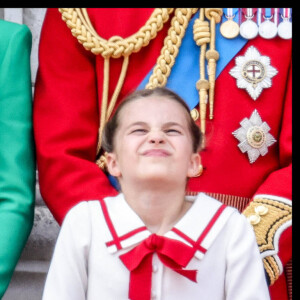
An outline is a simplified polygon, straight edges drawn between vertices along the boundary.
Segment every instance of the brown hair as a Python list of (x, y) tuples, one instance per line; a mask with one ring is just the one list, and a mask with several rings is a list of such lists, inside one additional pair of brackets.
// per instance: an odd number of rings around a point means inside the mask
[(114, 114), (110, 120), (106, 124), (103, 131), (102, 140), (102, 147), (104, 151), (109, 152), (113, 152), (114, 148), (114, 138), (116, 130), (119, 124), (119, 116), (120, 112), (125, 105), (131, 102), (140, 98), (144, 98), (149, 97), (155, 95), (165, 97), (169, 99), (173, 100), (181, 104), (186, 111), (188, 115), (189, 129), (191, 134), (193, 146), (193, 152), (195, 153), (199, 151), (202, 140), (202, 134), (199, 128), (191, 117), (189, 108), (185, 101), (177, 94), (169, 89), (164, 87), (159, 87), (152, 89), (147, 89), (137, 90), (127, 96), (121, 103), (116, 110)]

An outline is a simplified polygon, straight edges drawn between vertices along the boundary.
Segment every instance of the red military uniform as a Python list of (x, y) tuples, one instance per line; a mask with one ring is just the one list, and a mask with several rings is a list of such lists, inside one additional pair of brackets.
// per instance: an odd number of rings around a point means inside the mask
[[(48, 8), (41, 34), (39, 71), (37, 76), (34, 103), (34, 119), (40, 186), (43, 198), (56, 219), (60, 224), (69, 209), (82, 200), (98, 199), (110, 195), (116, 195), (117, 191), (108, 178), (95, 163), (102, 100), (105, 96), (105, 87), (108, 87), (108, 100), (112, 97), (122, 68), (123, 56), (129, 56), (128, 69), (115, 106), (132, 90), (145, 87), (148, 83), (165, 85), (173, 89), (189, 102), (190, 107), (198, 109), (199, 96), (196, 86), (199, 75), (199, 48), (193, 39), (193, 24), (198, 16), (196, 10), (189, 11), (190, 17), (184, 10), (172, 12), (167, 20), (160, 14), (156, 19), (156, 25), (135, 36), (135, 40), (119, 45), (118, 49), (111, 48), (120, 40), (136, 33), (152, 15), (153, 9), (91, 9), (87, 10), (92, 27), (79, 22), (78, 10), (60, 11)], [(288, 296), (284, 267), (291, 258), (291, 204), (292, 194), (291, 187), (292, 127), (291, 39), (284, 39), (278, 36), (268, 39), (259, 36), (253, 39), (233, 38), (227, 41), (218, 35), (220, 27), (216, 27), (216, 49), (219, 53), (214, 92), (214, 119), (206, 118), (205, 147), (201, 154), (204, 171), (201, 176), (189, 180), (188, 193), (201, 191), (211, 194), (225, 203), (239, 208), (249, 219), (253, 226), (271, 285), (270, 290), (272, 300), (286, 300)], [(106, 41), (113, 36), (120, 36), (105, 47), (93, 32), (93, 28)], [(151, 37), (139, 48), (138, 38), (147, 40), (147, 34)], [(125, 54), (127, 47), (134, 49)], [(151, 36), (151, 30), (158, 31)], [(174, 53), (170, 44), (176, 47)], [(103, 83), (109, 76), (109, 82)], [(223, 41), (227, 46), (219, 44)]]

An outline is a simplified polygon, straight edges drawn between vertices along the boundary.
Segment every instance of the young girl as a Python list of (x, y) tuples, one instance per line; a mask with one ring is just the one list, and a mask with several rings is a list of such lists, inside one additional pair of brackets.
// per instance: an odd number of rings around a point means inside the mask
[(93, 299), (118, 300), (126, 299), (141, 300), (156, 299), (255, 300), (263, 300), (270, 299), (263, 266), (252, 227), (243, 215), (233, 208), (225, 206), (220, 202), (202, 193), (194, 197), (185, 197), (185, 187), (189, 177), (197, 176), (200, 165), (199, 146), (201, 142), (200, 132), (190, 115), (189, 108), (179, 96), (164, 87), (151, 90), (141, 90), (135, 92), (122, 102), (104, 130), (102, 145), (106, 152), (107, 166), (109, 173), (118, 179), (122, 191), (117, 196), (83, 202), (72, 208), (64, 220), (57, 242), (47, 278), (43, 296), (43, 300), (74, 300)]

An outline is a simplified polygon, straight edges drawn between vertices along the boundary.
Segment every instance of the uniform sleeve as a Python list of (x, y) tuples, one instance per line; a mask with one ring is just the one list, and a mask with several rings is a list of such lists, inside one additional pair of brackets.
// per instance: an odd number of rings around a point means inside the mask
[(236, 213), (229, 222), (232, 229), (230, 233), (230, 240), (226, 248), (226, 255), (227, 259), (226, 263), (225, 298), (228, 300), (238, 300), (242, 299), (245, 300), (249, 299), (264, 300), (270, 299), (269, 292), (262, 261), (256, 241), (254, 232), (251, 226), (243, 215)]
[(39, 67), (36, 82), (34, 100), (34, 130), (36, 143), (40, 190), (43, 198), (56, 220), (61, 224), (65, 215), (71, 207), (83, 200), (99, 199), (103, 196), (115, 195), (117, 192), (110, 183), (107, 177), (95, 163), (99, 121), (96, 69), (95, 55), (87, 51), (72, 35), (70, 30), (62, 19), (57, 8), (49, 8), (46, 13), (41, 33), (39, 49)]
[(33, 221), (35, 194), (35, 155), (33, 139), (32, 120), (32, 97), (31, 84), (30, 61), (31, 46), (32, 38), (31, 33), (27, 26), (3, 21), (0, 24), (1, 39), (0, 46), (0, 107), (0, 297), (1, 299), (9, 283), (18, 260), (24, 247), (32, 227)]
[(253, 200), (243, 213), (253, 220), (253, 226), (262, 257), (264, 260), (264, 265), (271, 284), (275, 282), (282, 273), (285, 265), (292, 257), (292, 67), (290, 67), (286, 88), (285, 101), (283, 106), (281, 130), (279, 137), (279, 156), (280, 168), (269, 175), (255, 193)]
[(47, 276), (42, 299), (45, 300), (61, 299), (68, 300), (85, 300), (88, 286), (88, 256), (90, 245), (91, 232), (89, 211), (87, 202), (81, 202), (81, 203), (72, 208), (67, 214), (62, 224), (61, 229), (56, 244), (50, 266)]

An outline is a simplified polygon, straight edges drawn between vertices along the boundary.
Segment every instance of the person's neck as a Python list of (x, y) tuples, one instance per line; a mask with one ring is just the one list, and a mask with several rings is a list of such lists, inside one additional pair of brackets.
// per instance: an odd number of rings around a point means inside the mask
[(165, 184), (158, 184), (154, 186), (136, 185), (131, 188), (130, 186), (122, 187), (122, 192), (127, 202), (131, 207), (139, 216), (151, 232), (162, 235), (172, 229), (172, 228), (185, 213), (191, 205), (190, 202), (184, 201), (185, 197), (185, 186), (170, 187)]

